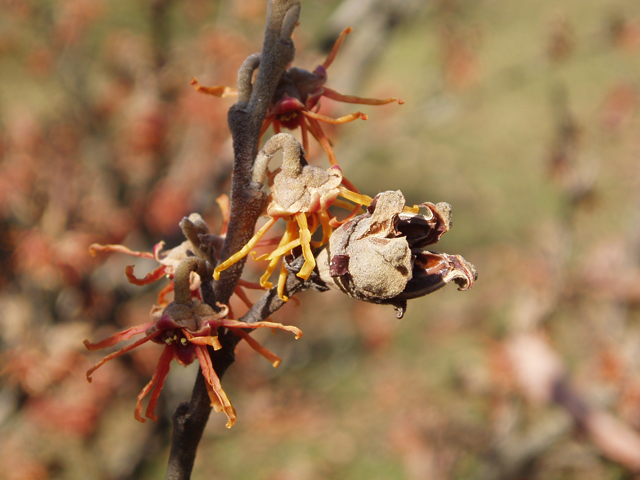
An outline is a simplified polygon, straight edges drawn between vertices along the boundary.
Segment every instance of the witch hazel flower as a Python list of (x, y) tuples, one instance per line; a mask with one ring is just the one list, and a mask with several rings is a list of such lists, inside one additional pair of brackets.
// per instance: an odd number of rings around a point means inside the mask
[[(172, 278), (175, 270), (174, 259), (182, 257), (186, 258), (189, 247), (188, 241), (177, 247), (168, 251), (164, 251), (165, 242), (161, 241), (154, 246), (152, 252), (144, 252), (134, 251), (123, 245), (113, 244), (104, 245), (96, 243), (90, 245), (89, 250), (92, 256), (96, 256), (100, 253), (112, 253), (110, 252), (122, 253), (136, 257), (154, 260), (160, 264), (159, 266), (142, 278), (139, 278), (134, 275), (134, 266), (130, 265), (125, 268), (125, 274), (129, 283), (139, 286), (147, 285), (165, 278)], [(161, 305), (167, 305), (166, 295), (173, 290), (173, 282), (170, 282), (166, 287), (162, 289), (158, 296), (158, 303)], [(199, 277), (193, 281), (194, 291), (199, 287)]]
[[(296, 276), (308, 280), (316, 265), (313, 249), (321, 246), (329, 240), (333, 228), (348, 220), (358, 212), (362, 206), (369, 206), (374, 199), (349, 189), (338, 165), (331, 167), (327, 170), (308, 165), (304, 157), (304, 149), (291, 134), (281, 133), (270, 138), (257, 156), (253, 169), (253, 181), (263, 186), (268, 179), (271, 191), (264, 214), (269, 219), (247, 243), (242, 249), (218, 265), (214, 270), (214, 279), (218, 279), (221, 272), (248, 255), (275, 223), (282, 218), (286, 223), (286, 229), (275, 250), (254, 259), (270, 261), (260, 280), (260, 285), (267, 289), (272, 287), (269, 278), (274, 271), (281, 257), (300, 247), (305, 261)], [(278, 294), (284, 301), (289, 300), (283, 293), (287, 275), (286, 265), (282, 263), (278, 280)], [(283, 150), (282, 166), (273, 173), (269, 173), (268, 164), (279, 149)], [(328, 208), (334, 205), (351, 210), (351, 214), (341, 221), (332, 215)], [(322, 239), (312, 242), (312, 236), (318, 228), (322, 228)], [(405, 209), (409, 212), (417, 212), (417, 207)], [(338, 197), (355, 203), (355, 206), (340, 199)]]
[[(288, 68), (279, 80), (268, 112), (262, 126), (261, 136), (272, 124), (275, 134), (279, 134), (282, 128), (293, 130), (300, 128), (304, 150), (309, 151), (309, 133), (319, 142), (325, 151), (332, 166), (338, 165), (330, 140), (326, 136), (322, 128), (321, 123), (337, 125), (360, 119), (367, 120), (367, 115), (359, 111), (337, 118), (332, 118), (319, 113), (322, 97), (345, 103), (368, 105), (382, 105), (394, 102), (404, 104), (402, 100), (397, 98), (375, 99), (342, 94), (325, 86), (328, 78), (327, 71), (338, 53), (345, 38), (353, 30), (350, 26), (342, 32), (325, 61), (312, 72), (295, 67)], [(249, 57), (239, 72), (238, 87), (240, 91), (251, 91), (251, 81), (253, 70), (259, 67), (260, 55), (256, 54)], [(221, 86), (208, 87), (201, 86), (195, 78), (190, 82), (198, 91), (220, 97), (225, 97), (239, 94), (237, 90)]]
[[(230, 428), (237, 419), (236, 412), (223, 389), (213, 366), (208, 347), (218, 350), (222, 348), (218, 336), (218, 330), (222, 327), (241, 337), (255, 350), (277, 367), (281, 360), (278, 356), (267, 350), (246, 333), (245, 329), (267, 328), (284, 330), (294, 333), (296, 339), (302, 335), (301, 331), (295, 327), (266, 321), (248, 323), (226, 318), (229, 310), (227, 306), (218, 304), (215, 309), (196, 298), (192, 298), (190, 283), (190, 277), (193, 272), (204, 278), (211, 277), (210, 266), (202, 259), (192, 256), (181, 261), (174, 273), (175, 300), (163, 308), (158, 306), (152, 309), (150, 322), (135, 326), (113, 335), (97, 343), (84, 340), (85, 347), (91, 351), (101, 350), (115, 345), (120, 342), (128, 340), (137, 335), (144, 334), (143, 337), (113, 353), (109, 354), (87, 371), (87, 378), (90, 383), (94, 372), (107, 362), (124, 354), (150, 341), (163, 346), (156, 368), (149, 383), (144, 387), (138, 396), (134, 416), (139, 422), (145, 422), (145, 417), (155, 421), (157, 417), (155, 411), (159, 397), (173, 360), (184, 366), (191, 364), (197, 359), (200, 365), (212, 406), (216, 412), (224, 412), (228, 419), (226, 426)], [(149, 402), (143, 416), (142, 400), (150, 393)]]
[[(216, 200), (221, 208), (224, 219), (221, 230), (220, 235), (211, 235), (206, 224), (200, 215), (196, 213), (184, 218), (180, 223), (181, 228), (187, 239), (177, 246), (165, 251), (165, 242), (161, 241), (154, 246), (152, 252), (142, 252), (134, 251), (123, 245), (117, 245), (113, 244), (105, 245), (95, 243), (90, 246), (90, 252), (94, 257), (99, 253), (121, 253), (140, 258), (155, 260), (160, 265), (140, 279), (134, 275), (134, 266), (127, 266), (124, 271), (129, 283), (139, 286), (149, 285), (168, 277), (170, 281), (158, 294), (158, 305), (163, 306), (168, 304), (167, 295), (173, 291), (174, 287), (173, 280), (177, 266), (189, 256), (197, 256), (201, 258), (208, 259), (219, 255), (226, 231), (228, 221), (229, 207), (228, 197), (223, 195)], [(234, 292), (249, 309), (252, 305), (242, 288), (265, 290), (260, 285), (240, 279)], [(193, 297), (200, 298), (201, 277), (195, 272), (191, 272), (190, 279), (190, 289)], [(205, 245), (209, 252), (204, 252)]]

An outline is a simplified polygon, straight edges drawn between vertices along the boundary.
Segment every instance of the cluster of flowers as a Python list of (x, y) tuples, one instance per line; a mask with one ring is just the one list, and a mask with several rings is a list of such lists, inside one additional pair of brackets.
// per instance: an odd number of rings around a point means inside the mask
[[(282, 359), (264, 348), (242, 329), (269, 328), (291, 331), (298, 339), (303, 333), (295, 327), (267, 321), (247, 323), (227, 318), (230, 310), (228, 306), (218, 304), (213, 308), (202, 301), (200, 287), (202, 282), (211, 278), (213, 269), (210, 256), (193, 240), (205, 237), (208, 245), (219, 246), (223, 240), (222, 236), (210, 235), (207, 226), (198, 214), (193, 214), (181, 222), (182, 229), (188, 239), (174, 249), (163, 251), (163, 242), (156, 245), (152, 253), (132, 251), (121, 245), (91, 245), (91, 253), (106, 252), (119, 252), (139, 257), (154, 259), (161, 265), (142, 279), (135, 277), (132, 265), (126, 268), (125, 273), (130, 283), (137, 285), (147, 285), (166, 277), (170, 280), (168, 285), (159, 292), (157, 304), (151, 309), (151, 321), (125, 330), (96, 343), (84, 342), (88, 350), (93, 351), (107, 348), (140, 334), (145, 336), (107, 356), (87, 371), (87, 379), (91, 382), (92, 374), (105, 363), (147, 342), (151, 341), (164, 346), (163, 350), (152, 378), (139, 394), (134, 414), (137, 420), (144, 422), (145, 417), (156, 421), (155, 408), (173, 359), (185, 367), (197, 359), (204, 375), (211, 403), (216, 411), (223, 411), (228, 417), (227, 427), (232, 427), (237, 415), (222, 387), (212, 365), (208, 347), (218, 350), (222, 347), (218, 338), (218, 329), (224, 327), (245, 340), (251, 347), (277, 367)], [(242, 288), (261, 288), (244, 280), (236, 288), (236, 295), (251, 306)], [(142, 413), (142, 399), (152, 391), (144, 417)], [(175, 300), (168, 302), (166, 296), (173, 291)]]
[[(153, 389), (145, 416), (155, 420), (155, 407), (172, 359), (186, 366), (198, 359), (205, 377), (213, 407), (227, 415), (229, 428), (237, 417), (213, 369), (207, 347), (221, 348), (216, 332), (222, 326), (241, 337), (276, 366), (280, 359), (260, 345), (242, 329), (265, 327), (290, 331), (298, 338), (302, 333), (296, 328), (266, 321), (249, 324), (227, 318), (229, 307), (219, 304), (214, 308), (203, 302), (199, 289), (201, 282), (219, 278), (220, 273), (249, 254), (260, 243), (277, 246), (273, 251), (253, 258), (270, 262), (258, 285), (241, 282), (235, 293), (248, 303), (241, 287), (271, 289), (270, 278), (282, 257), (301, 251), (305, 263), (296, 275), (305, 280), (317, 270), (318, 280), (363, 301), (394, 305), (399, 318), (403, 315), (407, 300), (427, 294), (453, 281), (462, 289), (470, 288), (476, 277), (475, 268), (461, 257), (425, 251), (424, 247), (437, 242), (450, 227), (450, 205), (428, 203), (407, 208), (401, 192), (383, 192), (374, 198), (361, 194), (343, 175), (330, 144), (319, 123), (341, 124), (367, 116), (359, 112), (335, 119), (318, 114), (321, 96), (348, 103), (379, 105), (401, 100), (393, 98), (379, 100), (342, 95), (324, 86), (327, 79), (326, 70), (333, 61), (345, 37), (352, 29), (342, 33), (325, 62), (312, 72), (293, 67), (289, 68), (280, 80), (262, 129), (262, 134), (272, 125), (275, 133), (265, 144), (255, 161), (252, 180), (262, 185), (268, 184), (271, 192), (265, 214), (268, 220), (242, 249), (213, 268), (217, 256), (203, 247), (202, 238), (212, 251), (223, 241), (224, 226), (220, 236), (210, 235), (201, 218), (193, 215), (181, 224), (188, 241), (166, 253), (158, 243), (153, 253), (132, 252), (122, 245), (92, 246), (92, 252), (115, 251), (155, 259), (161, 265), (143, 279), (135, 278), (132, 266), (125, 271), (130, 282), (142, 286), (168, 276), (171, 281), (161, 292), (151, 314), (151, 321), (116, 334), (98, 343), (84, 342), (89, 350), (100, 350), (144, 332), (144, 337), (106, 357), (87, 372), (87, 379), (104, 363), (149, 341), (165, 345), (152, 378), (138, 397), (134, 418), (143, 421), (141, 400)], [(326, 170), (307, 164), (308, 132), (321, 144), (329, 159), (330, 168)], [(286, 229), (280, 239), (265, 241), (263, 237), (280, 218), (286, 222)], [(237, 93), (226, 87), (202, 87), (195, 79), (191, 82), (202, 92), (222, 97)], [(288, 271), (282, 261), (276, 290), (282, 300), (287, 301), (284, 289)], [(278, 149), (283, 151), (282, 167), (271, 172), (267, 166)], [(281, 127), (302, 130), (302, 145), (290, 134), (280, 133)], [(349, 212), (340, 220), (330, 211), (330, 207), (344, 208)], [(313, 242), (312, 236), (321, 227), (322, 236)], [(166, 302), (166, 296), (173, 289), (174, 301)]]

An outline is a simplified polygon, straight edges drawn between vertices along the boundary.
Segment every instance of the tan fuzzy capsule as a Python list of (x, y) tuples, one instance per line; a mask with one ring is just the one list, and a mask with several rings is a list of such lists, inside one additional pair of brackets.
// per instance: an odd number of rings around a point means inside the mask
[(427, 210), (423, 215), (404, 212), (405, 200), (401, 192), (388, 191), (377, 195), (365, 214), (357, 216), (333, 232), (328, 245), (317, 257), (319, 275), (327, 285), (341, 290), (353, 298), (374, 303), (391, 304), (395, 306), (399, 318), (404, 314), (407, 300), (431, 293), (452, 281), (458, 284), (460, 291), (471, 287), (477, 276), (475, 267), (459, 256), (426, 251), (421, 248), (436, 242), (451, 226), (450, 205), (443, 203), (437, 205), (426, 203), (420, 206)]

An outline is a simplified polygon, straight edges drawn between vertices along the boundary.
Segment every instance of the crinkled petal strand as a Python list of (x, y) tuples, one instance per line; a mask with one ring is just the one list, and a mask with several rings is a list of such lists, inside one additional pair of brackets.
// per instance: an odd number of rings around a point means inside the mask
[(328, 242), (332, 232), (332, 228), (330, 224), (331, 219), (327, 211), (323, 210), (316, 214), (316, 217), (319, 219), (322, 226), (323, 236), (321, 240), (317, 242), (311, 242), (311, 246), (316, 248)]
[(115, 245), (111, 244), (105, 245), (95, 243), (90, 245), (89, 249), (91, 256), (96, 256), (97, 253), (108, 252), (115, 252), (124, 253), (131, 256), (139, 257), (144, 258), (155, 259), (154, 254), (150, 252), (141, 252), (133, 251), (126, 247), (122, 245)]
[(364, 98), (351, 95), (344, 95), (326, 87), (323, 87), (323, 96), (331, 99), (345, 103), (357, 104), (378, 105), (382, 105), (394, 102), (398, 102), (398, 104), (403, 104), (404, 101), (395, 97), (391, 98), (384, 99)]
[(196, 78), (192, 78), (190, 83), (194, 88), (198, 92), (211, 95), (222, 98), (238, 95), (238, 90), (230, 87), (222, 86), (204, 86), (200, 85)]
[(142, 416), (142, 400), (149, 392), (153, 387), (153, 391), (150, 397), (148, 406), (145, 412), (145, 416), (153, 421), (157, 420), (155, 413), (155, 409), (166, 378), (170, 369), (170, 364), (175, 355), (173, 346), (165, 346), (159, 360), (150, 382), (145, 386), (138, 396), (134, 414), (134, 418), (144, 424), (146, 420)]
[(278, 367), (282, 360), (279, 356), (270, 351), (264, 347), (256, 340), (250, 335), (246, 332), (241, 329), (229, 328), (229, 330), (246, 341), (252, 349), (269, 361), (273, 365), (274, 369)]
[[(105, 357), (99, 362), (89, 369), (86, 374), (88, 380), (90, 384), (92, 380), (91, 376), (96, 370), (107, 362), (124, 354), (145, 343), (161, 334), (163, 330), (159, 330), (146, 336), (131, 344)], [(85, 345), (88, 349), (87, 343)]]
[[(256, 261), (269, 260), (273, 260), (277, 261), (280, 257), (288, 253), (293, 249), (301, 245), (301, 241), (300, 238), (297, 238), (280, 246), (271, 252), (262, 255), (255, 258)], [(273, 268), (270, 269), (273, 271)]]
[(304, 121), (300, 121), (299, 123), (301, 130), (301, 136), (305, 152), (309, 152), (309, 140), (308, 129), (306, 124)]
[(230, 216), (230, 199), (225, 193), (216, 198), (216, 202), (220, 209), (222, 214), (223, 220), (220, 232), (221, 237), (227, 233), (227, 228)]
[(260, 140), (264, 134), (275, 120), (275, 116), (271, 115), (271, 116), (266, 117), (261, 128), (260, 136)]
[(169, 302), (166, 298), (166, 297), (169, 293), (173, 292), (174, 288), (173, 282), (171, 282), (162, 289), (158, 294), (158, 305), (161, 306), (166, 306)]
[(354, 192), (342, 185), (338, 187), (340, 191), (340, 196), (359, 205), (369, 206), (372, 203), (373, 199), (366, 195)]
[[(271, 289), (272, 283), (268, 281), (269, 278), (275, 269), (281, 255), (275, 255), (271, 260), (265, 272), (260, 279), (260, 284)], [(288, 244), (291, 239), (298, 235), (296, 224), (295, 222), (287, 221), (287, 228), (281, 240), (279, 248), (280, 248)], [(288, 297), (283, 294), (283, 290), (278, 286), (278, 295), (284, 302), (288, 301)], [(281, 281), (282, 271), (284, 268), (284, 262), (281, 268), (281, 275), (279, 276), (278, 285), (282, 282)], [(285, 281), (287, 274), (285, 271)], [(288, 250), (283, 253), (282, 254), (288, 252)]]
[(147, 285), (156, 281), (164, 277), (166, 270), (166, 266), (162, 265), (153, 271), (147, 274), (144, 278), (140, 279), (134, 276), (133, 272), (135, 267), (132, 265), (125, 268), (125, 274), (127, 278), (130, 283), (138, 286), (142, 286)]
[(307, 128), (309, 133), (320, 143), (328, 157), (331, 166), (337, 166), (338, 164), (335, 154), (332, 148), (331, 143), (328, 139), (324, 133), (320, 124), (317, 120), (309, 117), (305, 117), (307, 121)]
[(333, 62), (343, 43), (346, 36), (353, 31), (352, 27), (348, 27), (343, 30), (338, 38), (335, 42), (333, 46), (331, 51), (324, 62), (323, 61), (322, 67), (326, 70)]
[(220, 343), (217, 335), (213, 336), (194, 336), (184, 329), (182, 331), (185, 336), (189, 342), (195, 345), (205, 346), (207, 345), (211, 346), (215, 350), (220, 350), (222, 347)]
[(154, 322), (149, 322), (144, 324), (138, 325), (117, 333), (97, 343), (92, 343), (87, 340), (84, 340), (84, 344), (89, 351), (94, 351), (103, 349), (114, 345), (122, 341), (127, 340), (136, 335), (144, 332), (149, 328), (154, 325)]
[(323, 115), (307, 110), (302, 110), (301, 113), (307, 117), (315, 120), (325, 122), (325, 123), (337, 125), (351, 122), (358, 119), (367, 120), (368, 116), (360, 111), (346, 115), (338, 118), (334, 118)]
[[(291, 298), (284, 294), (285, 287), (288, 274), (288, 271), (284, 262), (283, 262), (280, 269), (280, 273), (278, 277), (277, 290), (278, 295), (283, 301), (288, 302)], [(299, 299), (293, 297), (293, 298), (299, 302)]]
[(263, 321), (252, 323), (248, 323), (235, 320), (228, 319), (224, 319), (220, 321), (220, 326), (227, 328), (248, 328), (252, 329), (261, 328), (273, 328), (288, 331), (294, 334), (296, 339), (300, 338), (302, 335), (302, 331), (296, 327), (292, 326), (285, 325), (278, 323)]

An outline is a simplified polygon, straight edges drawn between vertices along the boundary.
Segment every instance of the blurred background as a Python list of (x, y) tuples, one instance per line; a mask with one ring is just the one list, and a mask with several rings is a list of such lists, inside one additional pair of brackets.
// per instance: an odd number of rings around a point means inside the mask
[[(256, 338), (284, 359), (277, 370), (242, 343), (222, 383), (239, 414), (236, 426), (227, 431), (224, 415), (212, 415), (198, 453), (193, 478), (284, 480), (349, 479), (632, 479), (640, 466), (640, 3), (623, 0), (303, 0), (295, 66), (311, 70), (321, 63), (342, 28), (355, 27), (329, 72), (328, 86), (346, 94), (381, 98), (398, 95), (406, 104), (358, 108), (370, 118), (326, 130), (346, 176), (366, 194), (401, 188), (410, 203), (447, 201), (453, 208), (453, 228), (434, 249), (461, 255), (476, 265), (480, 277), (471, 291), (457, 292), (454, 285), (411, 303), (400, 322), (390, 307), (360, 303), (336, 292), (302, 294), (300, 307), (291, 302), (272, 319), (302, 328), (305, 337), (295, 342), (283, 333), (256, 332)], [(0, 0), (0, 478), (7, 479), (164, 479), (171, 431), (170, 413), (189, 397), (198, 367), (173, 367), (158, 406), (159, 421), (141, 424), (132, 419), (136, 396), (153, 372), (159, 347), (148, 344), (98, 369), (90, 386), (84, 374), (102, 355), (85, 351), (82, 339), (100, 340), (116, 331), (145, 322), (162, 284), (140, 288), (127, 283), (123, 268), (135, 262), (138, 277), (158, 266), (153, 261), (118, 254), (89, 256), (90, 243), (119, 243), (144, 252), (163, 239), (170, 248), (183, 241), (177, 223), (192, 211), (201, 213), (214, 233), (223, 220), (215, 199), (228, 191), (232, 156), (225, 114), (234, 101), (197, 94), (188, 82), (195, 75), (203, 85), (234, 85), (237, 69), (246, 56), (261, 49), (266, 2), (262, 0)], [(321, 113), (337, 117), (359, 109), (324, 99)], [(312, 142), (309, 162), (328, 166), (323, 150)], [(265, 264), (248, 261), (245, 278), (255, 281)]]

